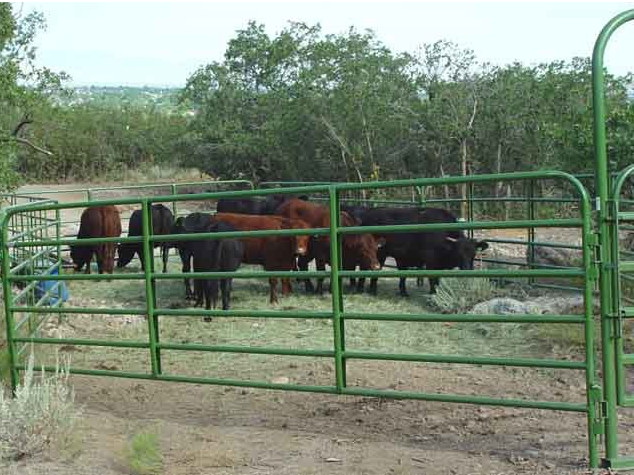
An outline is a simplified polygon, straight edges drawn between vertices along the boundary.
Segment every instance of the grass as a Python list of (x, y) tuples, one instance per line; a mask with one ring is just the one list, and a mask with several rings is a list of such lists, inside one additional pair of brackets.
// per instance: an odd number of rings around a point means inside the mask
[(157, 475), (163, 472), (163, 457), (160, 445), (159, 436), (154, 430), (146, 429), (136, 433), (131, 437), (124, 450), (124, 462), (126, 467), (132, 475)]

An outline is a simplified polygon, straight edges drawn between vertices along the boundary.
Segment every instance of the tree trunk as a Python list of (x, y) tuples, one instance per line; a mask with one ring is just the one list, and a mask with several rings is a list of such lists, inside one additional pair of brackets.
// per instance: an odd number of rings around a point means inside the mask
[[(449, 186), (445, 184), (443, 187), (444, 191), (445, 199), (449, 200), (450, 198)], [(441, 178), (444, 177), (445, 177), (445, 175), (442, 163), (440, 163), (440, 172)]]
[[(502, 142), (498, 141), (496, 161), (496, 173), (499, 174), (501, 173), (502, 165)], [(502, 182), (497, 182), (495, 189), (495, 196), (498, 197), (500, 196), (503, 186)]]
[[(461, 186), (461, 217), (466, 219), (468, 216), (468, 209), (467, 194), (468, 184), (464, 182)], [(466, 177), (468, 173), (467, 166), (467, 141), (466, 137), (462, 139), (461, 146), (462, 153), (461, 164), (461, 168), (462, 176)]]

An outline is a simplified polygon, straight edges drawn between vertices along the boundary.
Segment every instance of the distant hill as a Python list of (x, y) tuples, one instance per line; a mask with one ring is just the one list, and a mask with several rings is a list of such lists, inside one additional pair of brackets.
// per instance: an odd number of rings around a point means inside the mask
[(76, 86), (70, 88), (71, 92), (70, 96), (57, 98), (60, 104), (69, 106), (83, 104), (93, 104), (114, 107), (123, 107), (127, 106), (149, 108), (168, 113), (187, 113), (188, 106), (178, 104), (178, 97), (181, 88), (157, 87), (146, 86), (142, 87), (120, 86)]

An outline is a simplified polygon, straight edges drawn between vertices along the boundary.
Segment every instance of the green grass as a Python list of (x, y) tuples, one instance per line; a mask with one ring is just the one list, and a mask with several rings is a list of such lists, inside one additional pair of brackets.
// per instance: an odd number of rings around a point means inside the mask
[(143, 430), (134, 434), (126, 445), (124, 453), (124, 460), (126, 467), (132, 475), (157, 475), (163, 472), (163, 456), (161, 450), (158, 434), (154, 431), (148, 430)]
[[(410, 353), (523, 357), (553, 357), (553, 349), (560, 349), (563, 344), (552, 336), (561, 326), (512, 323), (452, 323), (347, 321), (345, 325), (345, 348), (352, 351), (373, 351), (385, 353)], [(333, 325), (331, 319), (315, 320), (298, 318), (280, 319), (241, 317), (219, 317), (204, 323), (200, 317), (159, 317), (160, 342), (234, 346), (324, 350), (333, 349)], [(162, 350), (161, 355), (163, 373), (175, 375), (267, 381), (277, 376), (288, 376), (296, 384), (333, 384), (334, 372), (333, 358), (254, 355), (231, 353)], [(380, 279), (378, 295), (344, 293), (344, 310), (365, 313), (402, 314), (434, 313), (427, 286), (417, 289), (415, 279), (408, 279), (409, 299), (398, 296), (398, 279)], [(293, 280), (293, 293), (287, 297), (281, 296), (277, 305), (268, 304), (268, 280), (234, 279), (231, 309), (270, 309), (288, 312), (313, 310), (330, 311), (333, 299), (329, 293), (320, 296), (304, 293), (303, 288)], [(145, 304), (145, 286), (143, 281), (75, 281), (69, 283), (70, 306), (114, 308), (143, 308)], [(65, 316), (74, 338), (148, 341), (148, 325), (143, 316), (121, 317), (117, 316), (80, 314)], [(80, 368), (107, 369), (148, 373), (150, 369), (148, 350), (100, 347), (74, 347), (68, 344), (65, 351), (72, 352), (73, 366)], [(158, 281), (156, 287), (158, 306), (165, 308), (190, 308), (194, 303), (185, 301), (182, 279)], [(39, 347), (38, 362), (50, 363), (53, 346), (43, 345)], [(168, 271), (178, 272), (181, 264), (172, 256)], [(139, 272), (138, 262), (134, 260), (124, 272)], [(243, 265), (243, 271), (257, 268)], [(517, 289), (510, 288), (512, 297)]]

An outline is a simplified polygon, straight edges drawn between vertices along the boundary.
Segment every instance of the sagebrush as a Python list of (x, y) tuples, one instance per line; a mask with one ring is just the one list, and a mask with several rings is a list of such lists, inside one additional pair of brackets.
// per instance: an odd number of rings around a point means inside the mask
[(34, 355), (30, 354), (23, 381), (17, 386), (14, 399), (4, 390), (0, 390), (0, 458), (15, 460), (45, 452), (52, 448), (62, 450), (75, 441), (74, 435), (80, 412), (75, 403), (74, 389), (69, 384), (68, 362), (62, 366), (58, 362), (54, 373), (48, 374), (42, 370), (38, 378), (34, 370)]
[(431, 298), (432, 304), (444, 313), (464, 313), (478, 303), (488, 300), (494, 296), (495, 287), (488, 278), (442, 278), (436, 289), (436, 293)]

